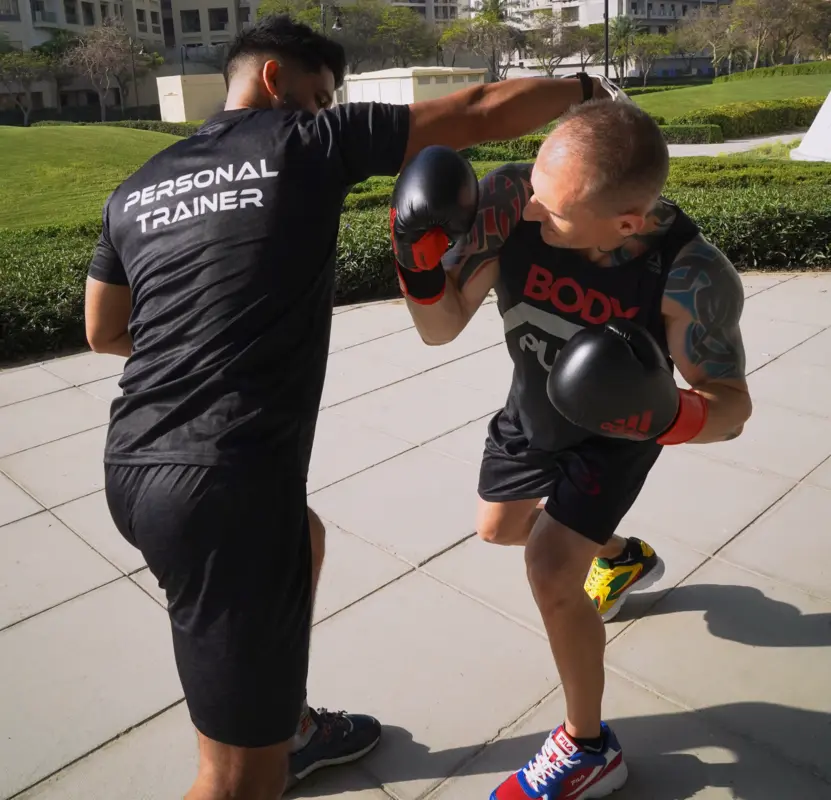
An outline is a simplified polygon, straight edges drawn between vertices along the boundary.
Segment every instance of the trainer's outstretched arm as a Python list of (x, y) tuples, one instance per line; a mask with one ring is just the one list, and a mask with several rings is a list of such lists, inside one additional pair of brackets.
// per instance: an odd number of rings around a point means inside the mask
[(436, 345), (448, 343), (460, 334), (495, 285), (499, 274), (499, 250), (521, 218), (522, 212), (532, 193), (530, 182), (531, 164), (510, 163), (493, 170), (480, 180), (479, 209), (473, 226), (466, 236), (458, 240), (441, 261), (446, 274), (446, 284), (441, 299), (429, 305), (421, 304), (408, 297), (406, 302), (417, 329), (425, 344)]
[[(405, 163), (427, 145), (440, 145), (460, 149), (487, 141), (512, 138), (528, 134), (562, 115), (571, 107), (585, 101), (583, 86), (578, 78), (516, 78), (489, 84), (479, 84), (443, 97), (410, 105), (409, 135), (404, 159)], [(613, 87), (606, 89), (600, 78), (592, 78), (593, 98), (612, 98)]]
[(740, 327), (744, 301), (744, 290), (735, 268), (720, 250), (700, 236), (681, 250), (669, 273), (664, 293), (662, 309), (665, 317), (670, 354), (681, 374), (691, 387), (708, 400), (708, 413), (706, 425), (691, 443), (710, 443), (729, 440), (739, 436), (752, 411), (752, 404), (745, 376), (745, 354)]

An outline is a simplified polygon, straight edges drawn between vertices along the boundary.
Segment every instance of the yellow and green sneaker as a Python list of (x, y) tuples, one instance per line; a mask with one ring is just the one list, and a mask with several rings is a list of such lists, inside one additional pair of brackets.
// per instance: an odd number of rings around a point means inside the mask
[(629, 592), (642, 590), (651, 586), (663, 577), (665, 569), (664, 563), (647, 543), (631, 536), (622, 555), (613, 560), (595, 558), (584, 585), (585, 590), (596, 606), (604, 622), (609, 622), (618, 614)]

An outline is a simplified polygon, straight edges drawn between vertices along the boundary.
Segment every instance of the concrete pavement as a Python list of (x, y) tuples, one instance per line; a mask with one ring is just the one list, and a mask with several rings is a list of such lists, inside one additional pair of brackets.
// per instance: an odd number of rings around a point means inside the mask
[(718, 144), (672, 144), (668, 146), (671, 157), (717, 156), (722, 154), (744, 152), (765, 145), (781, 142), (788, 142), (803, 138), (805, 133), (797, 133), (732, 140)]
[[(484, 800), (500, 779), (530, 758), (563, 713), (561, 690), (517, 549), (488, 546), (473, 537), (476, 479), (487, 417), (503, 402), (511, 373), (495, 305), (485, 305), (456, 343), (434, 349), (421, 344), (400, 301), (338, 310), (333, 326), (331, 357), (310, 478), (311, 504), (329, 524), (328, 550), (317, 607), (309, 686), (312, 703), (375, 713), (387, 725), (383, 744), (361, 764), (312, 777), (293, 796), (383, 800)], [(607, 629), (609, 641), (606, 714), (623, 743), (632, 775), (619, 800), (774, 800), (829, 800), (831, 780), (831, 275), (747, 276), (744, 329), (755, 412), (742, 438), (726, 444), (670, 448), (663, 454), (621, 531), (645, 537), (664, 556), (668, 571), (658, 586), (637, 596)], [(0, 797), (26, 800), (168, 800), (181, 797), (195, 773), (195, 744), (174, 667), (164, 600), (138, 554), (117, 535), (106, 510), (101, 459), (109, 402), (116, 392), (121, 359), (85, 354), (0, 372)]]

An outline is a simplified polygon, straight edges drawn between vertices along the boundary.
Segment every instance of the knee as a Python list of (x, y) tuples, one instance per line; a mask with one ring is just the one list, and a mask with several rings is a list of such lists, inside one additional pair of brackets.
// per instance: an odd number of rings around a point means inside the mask
[(584, 584), (588, 568), (584, 569), (567, 553), (550, 541), (531, 535), (525, 549), (525, 561), (527, 577), (538, 606), (543, 607), (550, 612), (570, 609), (572, 605), (585, 599)]
[(495, 544), (504, 544), (509, 538), (508, 526), (494, 520), (480, 520), (477, 525), (477, 534), (480, 539), (485, 542)]
[(325, 527), (322, 521), (316, 513), (310, 508), (308, 508), (309, 529), (311, 542), (312, 555), (312, 559), (315, 570), (319, 570), (322, 565), (325, 555)]

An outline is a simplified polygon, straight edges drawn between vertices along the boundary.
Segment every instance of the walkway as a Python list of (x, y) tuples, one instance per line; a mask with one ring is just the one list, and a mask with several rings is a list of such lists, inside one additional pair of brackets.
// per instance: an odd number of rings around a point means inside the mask
[(780, 142), (789, 142), (797, 139), (801, 139), (805, 136), (805, 132), (732, 140), (718, 144), (669, 144), (670, 157), (676, 157), (717, 156), (722, 154), (744, 152), (765, 145), (774, 144)]
[[(503, 402), (511, 372), (495, 307), (485, 306), (458, 341), (440, 348), (421, 344), (400, 301), (341, 310), (334, 319), (331, 358), (310, 479), (311, 504), (329, 523), (328, 557), (317, 607), (310, 682), (313, 703), (372, 712), (387, 724), (385, 741), (362, 765), (311, 778), (294, 796), (357, 800), (485, 800), (501, 778), (529, 758), (564, 712), (558, 680), (525, 578), (522, 551), (486, 545), (473, 537), (475, 491), (486, 418)], [(722, 445), (674, 447), (665, 452), (622, 529), (651, 541), (667, 561), (667, 575), (655, 589), (634, 598), (620, 619), (609, 626), (607, 713), (625, 747), (632, 775), (619, 800), (704, 800), (829, 800), (831, 786), (831, 276), (746, 276), (747, 298), (744, 326), (755, 412), (742, 438)], [(175, 672), (163, 600), (138, 555), (113, 531), (102, 491), (101, 457), (110, 400), (117, 391), (120, 359), (84, 354), (0, 374), (0, 797), (36, 800), (176, 800), (194, 776), (195, 744)]]

